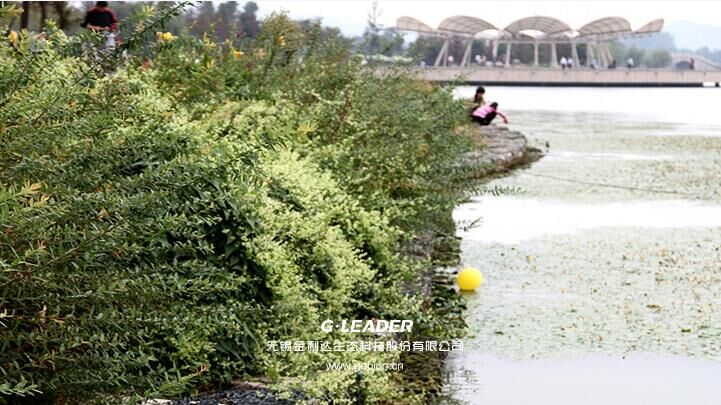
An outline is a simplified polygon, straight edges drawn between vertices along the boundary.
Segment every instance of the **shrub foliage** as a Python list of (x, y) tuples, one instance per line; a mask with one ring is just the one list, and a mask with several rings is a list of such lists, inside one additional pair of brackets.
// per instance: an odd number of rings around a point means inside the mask
[[(401, 253), (401, 247), (455, 204), (453, 160), (467, 143), (453, 131), (462, 110), (448, 90), (415, 81), (404, 72), (390, 71), (381, 74), (358, 63), (342, 38), (328, 34), (315, 25), (302, 28), (283, 15), (269, 16), (256, 40), (216, 43), (207, 38), (158, 36), (158, 41), (131, 39), (151, 61), (132, 58), (111, 68), (78, 46), (79, 39), (51, 29), (46, 38), (25, 32), (0, 46), (0, 401), (24, 398), (76, 402), (180, 395), (242, 379), (269, 377), (279, 384), (340, 403), (353, 400), (358, 377), (350, 372), (325, 372), (326, 361), (394, 361), (394, 353), (271, 353), (265, 349), (268, 340), (327, 340), (318, 327), (323, 319), (415, 319), (422, 333), (443, 337), (453, 332), (429, 299), (406, 287), (416, 282), (420, 265)], [(389, 373), (375, 372), (365, 378), (367, 400), (408, 398)], [(136, 31), (145, 34), (153, 24), (141, 21)]]

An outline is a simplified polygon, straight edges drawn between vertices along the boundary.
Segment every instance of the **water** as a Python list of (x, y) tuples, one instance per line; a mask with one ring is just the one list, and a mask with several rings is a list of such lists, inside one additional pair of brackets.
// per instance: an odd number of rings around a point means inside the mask
[[(499, 197), (479, 196), (456, 209), (453, 217), (462, 224), (481, 218), (478, 226), (458, 232), (463, 237), (461, 264), (482, 269), (486, 281), (477, 292), (467, 294), (470, 337), (465, 339), (465, 351), (451, 356), (447, 365), (449, 395), (461, 402), (491, 404), (554, 404), (721, 403), (716, 382), (721, 378), (721, 118), (716, 111), (721, 101), (720, 89), (651, 89), (509, 88), (487, 88), (487, 99), (507, 105), (512, 127), (527, 134), (531, 142), (549, 151), (544, 159), (492, 184), (521, 188), (523, 194)], [(458, 95), (471, 96), (473, 87), (457, 88)]]

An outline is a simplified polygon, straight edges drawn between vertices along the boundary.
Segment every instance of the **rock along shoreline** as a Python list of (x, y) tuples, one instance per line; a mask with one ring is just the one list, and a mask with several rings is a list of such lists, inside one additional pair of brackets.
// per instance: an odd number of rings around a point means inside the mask
[(525, 135), (518, 131), (512, 130), (507, 127), (493, 126), (477, 127), (472, 129), (472, 136), (477, 146), (473, 151), (467, 153), (463, 158), (463, 164), (475, 168), (470, 174), (470, 178), (476, 179), (499, 173), (505, 172), (516, 167), (534, 162), (540, 159), (543, 155), (541, 150), (528, 145), (528, 141)]

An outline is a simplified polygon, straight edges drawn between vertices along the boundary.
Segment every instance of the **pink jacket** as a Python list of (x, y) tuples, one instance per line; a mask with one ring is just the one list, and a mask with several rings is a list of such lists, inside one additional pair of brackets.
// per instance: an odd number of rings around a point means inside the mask
[(472, 116), (478, 117), (481, 118), (485, 118), (487, 114), (494, 111), (505, 120), (507, 120), (507, 119), (506, 115), (494, 108), (489, 105), (485, 105), (478, 108), (473, 111)]

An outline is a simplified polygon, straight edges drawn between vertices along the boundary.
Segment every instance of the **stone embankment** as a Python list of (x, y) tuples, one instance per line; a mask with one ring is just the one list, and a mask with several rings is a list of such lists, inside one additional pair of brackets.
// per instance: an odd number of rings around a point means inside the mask
[(506, 171), (520, 165), (530, 163), (539, 159), (543, 155), (539, 149), (529, 146), (526, 137), (520, 132), (512, 130), (506, 127), (492, 125), (483, 127), (474, 125), (472, 135), (478, 147), (464, 156), (463, 165), (475, 168), (471, 172), (471, 177), (479, 178)]

